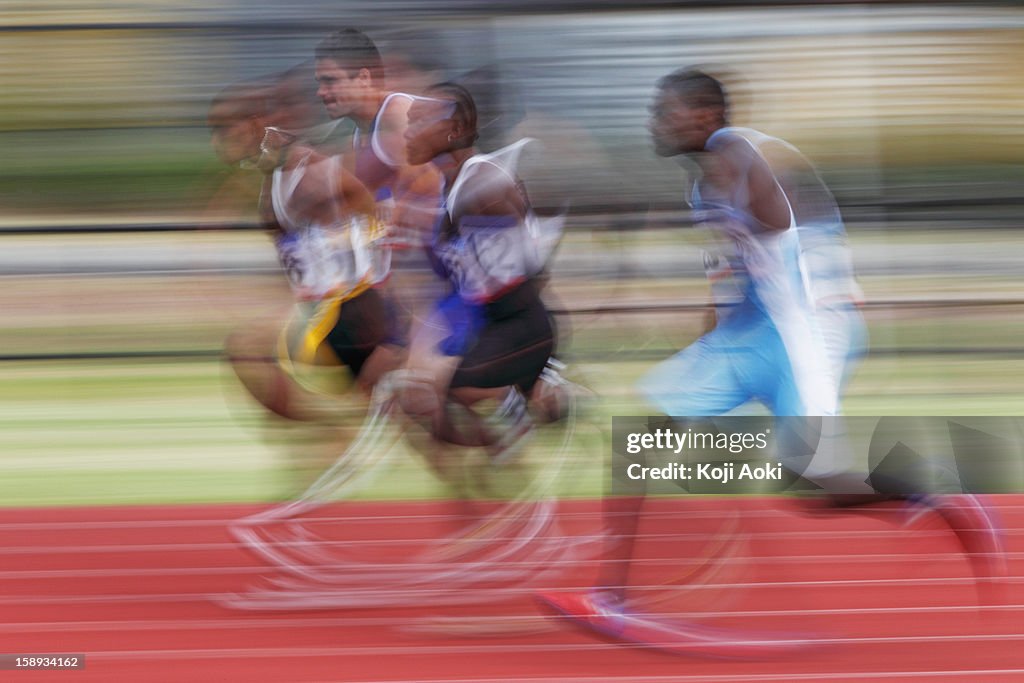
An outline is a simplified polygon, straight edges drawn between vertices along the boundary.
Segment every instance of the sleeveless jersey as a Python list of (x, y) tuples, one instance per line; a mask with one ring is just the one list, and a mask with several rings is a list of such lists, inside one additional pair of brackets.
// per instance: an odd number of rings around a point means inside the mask
[[(798, 389), (810, 414), (831, 415), (837, 410), (838, 392), (825, 352), (825, 343), (815, 316), (815, 298), (802, 251), (796, 211), (777, 176), (775, 180), (785, 199), (790, 218), (787, 230), (770, 230), (755, 217), (752, 210), (750, 189), (742, 180), (723, 190), (698, 182), (693, 191), (693, 204), (700, 222), (722, 238), (726, 246), (725, 265), (711, 257), (705, 260), (712, 270), (728, 267), (733, 292), (740, 298), (721, 312), (719, 326), (725, 331), (743, 328), (766, 315), (783, 341)], [(761, 156), (757, 145), (745, 136), (746, 130), (725, 128), (715, 131), (705, 146), (712, 152), (727, 144), (745, 144), (749, 149), (748, 166)], [(748, 178), (748, 169), (740, 169), (740, 179)]]
[[(444, 210), (435, 231), (432, 250), (441, 273), (451, 279), (456, 290), (463, 299), (475, 303), (483, 303), (494, 300), (523, 282), (537, 275), (545, 268), (560, 238), (564, 224), (564, 215), (544, 219), (534, 213), (522, 183), (515, 175), (515, 167), (523, 147), (532, 141), (525, 139), (493, 153), (477, 155), (466, 161), (444, 200)], [(514, 187), (526, 207), (525, 217), (468, 215), (465, 209), (479, 193), (503, 193)]]
[[(806, 295), (813, 306), (856, 303), (863, 302), (863, 293), (856, 280), (844, 225), (835, 199), (814, 167), (794, 146), (782, 140), (749, 128), (729, 127), (717, 131), (709, 141), (710, 146), (731, 136), (743, 138), (759, 156), (766, 161), (776, 176), (790, 209), (799, 265)], [(705, 265), (717, 302), (734, 304), (739, 300), (741, 292), (748, 287), (746, 265), (740, 258), (707, 254), (705, 258)], [(734, 211), (748, 200), (743, 187), (739, 193), (726, 202)], [(698, 215), (698, 219), (715, 216), (713, 206)], [(695, 209), (700, 199), (696, 189)], [(780, 155), (787, 164), (779, 164)]]
[(299, 202), (296, 192), (303, 181), (312, 182), (315, 177), (327, 185), (320, 189), (326, 197), (333, 197), (339, 176), (341, 159), (336, 156), (314, 160), (309, 152), (293, 169), (278, 168), (273, 171), (271, 186), (271, 202), (275, 216), (282, 229), (275, 242), (280, 261), (297, 296), (304, 299), (319, 299), (329, 296), (346, 294), (361, 284), (381, 279), (382, 264), (376, 253), (375, 241), (379, 236), (375, 222), (361, 215), (350, 214), (333, 202), (333, 217), (329, 220), (313, 219)]

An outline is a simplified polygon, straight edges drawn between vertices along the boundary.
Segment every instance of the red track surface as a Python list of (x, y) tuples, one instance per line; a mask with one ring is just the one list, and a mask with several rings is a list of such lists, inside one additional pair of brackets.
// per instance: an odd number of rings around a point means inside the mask
[[(897, 528), (894, 511), (870, 517), (852, 513), (817, 519), (798, 514), (790, 501), (775, 499), (706, 499), (657, 501), (642, 523), (635, 582), (657, 587), (689, 570), (700, 569), (723, 528), (731, 527), (745, 540), (730, 543), (728, 563), (692, 582), (640, 591), (678, 618), (743, 629), (816, 633), (824, 642), (796, 659), (744, 662), (681, 658), (600, 641), (537, 618), (528, 589), (517, 598), (461, 609), (418, 606), (413, 594), (406, 609), (254, 613), (233, 611), (217, 604), (216, 596), (243, 591), (273, 571), (230, 540), (226, 523), (256, 510), (243, 506), (16, 509), (0, 510), (0, 653), (87, 653), (85, 671), (1, 673), (3, 680), (140, 680), (537, 681), (780, 681), (821, 680), (1024, 681), (1024, 496), (995, 498), (1007, 530), (1010, 579), (998, 601), (981, 603), (956, 539), (937, 519), (925, 519), (911, 531)], [(380, 548), (412, 547), (452, 529), (445, 504), (358, 504), (337, 507), (338, 529), (371, 557), (377, 541), (390, 540)], [(599, 526), (598, 504), (572, 501), (561, 506), (557, 532), (570, 536), (594, 532)], [(567, 566), (559, 581), (565, 586), (587, 586), (594, 575), (592, 562)]]

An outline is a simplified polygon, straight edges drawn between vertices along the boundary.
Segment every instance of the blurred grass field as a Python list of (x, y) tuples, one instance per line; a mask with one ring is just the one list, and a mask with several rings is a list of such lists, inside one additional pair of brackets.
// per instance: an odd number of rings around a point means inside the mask
[[(337, 434), (267, 418), (216, 354), (225, 335), (238, 323), (287, 305), (289, 296), (278, 273), (227, 275), (207, 272), (196, 274), (10, 276), (1, 298), (7, 312), (0, 338), (7, 360), (3, 362), (4, 390), (0, 396), (0, 505), (43, 505), (257, 501), (285, 499), (300, 491), (338, 453)], [(873, 348), (849, 387), (845, 408), (850, 415), (1024, 415), (1020, 379), (1024, 374), (1022, 305), (973, 306), (967, 301), (956, 306), (867, 309)], [(582, 431), (571, 454), (573, 468), (568, 495), (596, 495), (601, 491), (608, 448), (600, 439), (612, 416), (650, 413), (633, 389), (636, 379), (654, 363), (690, 342), (700, 332), (701, 311), (586, 314), (563, 321), (573, 376), (600, 397), (586, 405)], [(600, 305), (702, 301), (705, 285), (697, 278), (602, 279), (568, 278), (553, 285), (558, 304), (570, 308)], [(1008, 274), (948, 273), (867, 276), (862, 282), (870, 300), (919, 297), (980, 299), (1017, 294), (1020, 285)], [(375, 498), (425, 498), (451, 493), (411, 452), (396, 452), (390, 466), (360, 495)], [(532, 442), (525, 466), (539, 467), (558, 440), (557, 430), (549, 429)], [(897, 240), (918, 240), (924, 249), (935, 247), (933, 234), (900, 235)], [(1010, 246), (1024, 238), (1002, 237)], [(879, 240), (876, 234), (853, 239)]]

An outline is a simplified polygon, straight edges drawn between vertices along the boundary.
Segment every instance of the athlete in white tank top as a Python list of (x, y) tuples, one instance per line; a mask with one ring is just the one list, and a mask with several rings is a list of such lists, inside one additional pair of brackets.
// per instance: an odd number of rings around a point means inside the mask
[[(451, 234), (434, 236), (433, 251), (462, 298), (473, 303), (485, 303), (495, 299), (543, 271), (561, 236), (565, 217), (541, 218), (533, 210), (522, 184), (515, 175), (515, 168), (522, 150), (532, 140), (524, 139), (490, 154), (477, 154), (464, 163), (445, 200), (445, 225)], [(507, 192), (515, 193), (523, 204), (523, 216), (492, 216), (472, 215), (472, 206), (480, 204), (480, 197), (485, 193), (503, 194)]]
[(387, 276), (388, 262), (380, 256), (376, 241), (379, 234), (374, 217), (344, 204), (344, 195), (338, 190), (344, 187), (345, 179), (340, 156), (324, 157), (311, 150), (293, 152), (296, 161), (273, 170), (270, 183), (270, 204), (277, 222), (281, 229), (275, 240), (281, 262), (297, 297), (306, 300), (345, 295), (361, 285), (378, 281)]

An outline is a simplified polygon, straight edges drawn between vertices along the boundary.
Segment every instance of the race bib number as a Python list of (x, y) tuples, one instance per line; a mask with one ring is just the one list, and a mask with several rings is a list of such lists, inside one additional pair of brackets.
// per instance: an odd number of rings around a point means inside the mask
[(292, 287), (298, 290), (307, 288), (311, 285), (312, 265), (303, 250), (300, 240), (297, 235), (290, 233), (279, 238), (276, 243), (279, 261)]
[(437, 254), (452, 278), (457, 289), (466, 297), (478, 299), (486, 298), (511, 283), (529, 276), (525, 251), (528, 238), (521, 226), (488, 228), (484, 227), (463, 228), (462, 234), (438, 249)]

